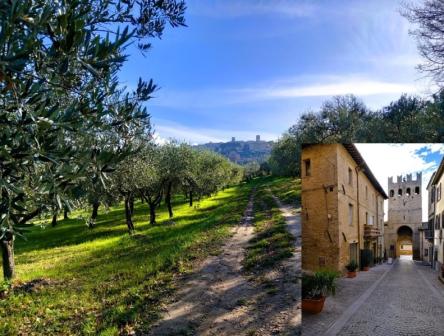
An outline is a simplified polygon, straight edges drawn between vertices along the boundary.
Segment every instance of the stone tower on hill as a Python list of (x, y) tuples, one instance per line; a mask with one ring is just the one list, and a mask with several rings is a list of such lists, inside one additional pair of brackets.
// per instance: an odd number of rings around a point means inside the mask
[(398, 175), (395, 183), (392, 176), (388, 178), (388, 220), (385, 225), (384, 232), (385, 249), (388, 257), (396, 258), (402, 255), (413, 255), (413, 259), (419, 259), (420, 255), (419, 230), (422, 226), (422, 196), (421, 192), (422, 180), (422, 173), (416, 173), (416, 179), (412, 179), (412, 174), (408, 174), (404, 177)]

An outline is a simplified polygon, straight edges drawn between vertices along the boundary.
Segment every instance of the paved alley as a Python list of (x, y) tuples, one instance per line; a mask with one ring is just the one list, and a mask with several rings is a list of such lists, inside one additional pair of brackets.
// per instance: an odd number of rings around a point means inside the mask
[(337, 296), (327, 298), (324, 311), (317, 315), (303, 315), (303, 335), (385, 335), (442, 335), (444, 330), (444, 319), (436, 317), (444, 315), (444, 285), (437, 280), (437, 275), (428, 267), (410, 260), (398, 260), (392, 265), (382, 265), (374, 267), (368, 272), (360, 272), (357, 278), (353, 279), (341, 278), (338, 282)]

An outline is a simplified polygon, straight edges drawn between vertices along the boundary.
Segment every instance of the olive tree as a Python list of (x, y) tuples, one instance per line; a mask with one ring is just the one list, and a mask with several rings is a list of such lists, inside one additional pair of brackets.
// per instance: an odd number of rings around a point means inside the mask
[[(24, 0), (24, 1), (0, 1), (0, 142), (0, 246), (2, 253), (4, 277), (8, 279), (14, 277), (13, 241), (27, 222), (41, 213), (50, 210), (56, 201), (59, 210), (63, 204), (62, 196), (69, 194), (69, 190), (86, 178), (86, 172), (94, 155), (94, 148), (85, 145), (85, 137), (115, 132), (124, 140), (130, 142), (133, 129), (145, 129), (149, 123), (149, 115), (140, 103), (149, 100), (156, 87), (152, 81), (140, 81), (135, 92), (119, 92), (118, 72), (126, 60), (125, 49), (132, 41), (136, 41), (140, 50), (145, 51), (150, 47), (149, 38), (160, 37), (167, 22), (173, 26), (184, 25), (185, 4), (181, 1), (168, 0), (160, 1), (149, 0), (133, 1), (87, 0), (60, 1)], [(107, 167), (103, 164), (97, 171), (99, 181), (105, 180)], [(116, 152), (125, 150), (123, 144), (118, 143)]]

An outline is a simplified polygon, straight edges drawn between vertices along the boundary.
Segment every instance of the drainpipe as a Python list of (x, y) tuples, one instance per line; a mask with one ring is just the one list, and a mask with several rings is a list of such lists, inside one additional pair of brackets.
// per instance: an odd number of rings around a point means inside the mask
[(360, 166), (356, 166), (355, 169), (356, 175), (357, 195), (357, 212), (358, 240), (358, 263), (359, 267), (361, 266), (360, 263), (361, 260), (360, 259), (361, 250), (360, 246), (360, 221), (359, 196), (359, 181), (358, 177), (359, 175), (359, 171), (361, 171), (362, 170)]

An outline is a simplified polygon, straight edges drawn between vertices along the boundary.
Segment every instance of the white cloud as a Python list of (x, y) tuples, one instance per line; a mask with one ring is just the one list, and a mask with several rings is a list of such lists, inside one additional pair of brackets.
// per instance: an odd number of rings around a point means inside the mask
[(272, 0), (274, 1), (264, 0), (249, 1), (241, 0), (216, 0), (211, 2), (193, 1), (188, 1), (189, 11), (190, 15), (196, 15), (212, 17), (235, 18), (260, 15), (279, 15), (289, 17), (310, 17), (315, 14), (318, 7), (314, 3), (306, 1), (280, 0)]
[[(388, 186), (388, 177), (393, 176), (395, 181), (397, 176), (412, 173), (414, 178), (416, 172), (422, 172), (422, 203), (423, 221), (427, 221), (427, 194), (426, 187), (430, 179), (433, 172), (438, 168), (439, 162), (431, 161), (426, 161), (426, 154), (437, 153), (444, 154), (444, 144), (355, 144), (378, 181), (387, 193)], [(385, 202), (385, 211), (387, 214), (387, 202)]]
[(302, 97), (325, 96), (329, 96), (350, 94), (354, 94), (358, 96), (365, 96), (383, 94), (394, 94), (411, 93), (415, 92), (415, 87), (412, 85), (403, 83), (389, 82), (374, 80), (364, 78), (362, 79), (345, 79), (336, 83), (318, 84), (298, 86), (278, 87), (263, 91), (261, 96), (273, 98), (289, 98)]
[(337, 95), (353, 94), (361, 97), (376, 96), (385, 96), (390, 95), (397, 97), (404, 93), (416, 93), (420, 91), (418, 85), (372, 78), (361, 75), (342, 75), (344, 76), (320, 75), (304, 76), (299, 78), (271, 80), (267, 82), (263, 82), (256, 86), (240, 88), (206, 88), (182, 91), (177, 91), (165, 89), (158, 93), (158, 97), (150, 103), (154, 105), (166, 107), (185, 108), (209, 108), (242, 104), (265, 101), (287, 99), (295, 99), (307, 97), (329, 97)]

